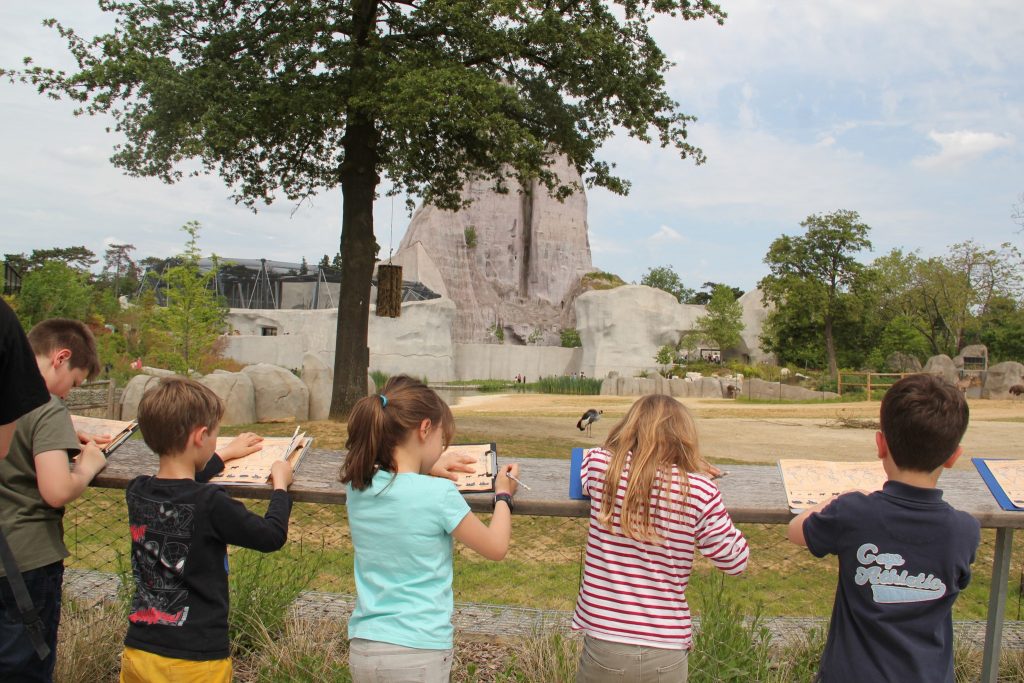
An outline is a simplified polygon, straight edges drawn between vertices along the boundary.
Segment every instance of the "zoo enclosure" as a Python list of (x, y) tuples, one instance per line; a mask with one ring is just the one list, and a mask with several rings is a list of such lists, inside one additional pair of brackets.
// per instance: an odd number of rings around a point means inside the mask
[[(512, 547), (505, 563), (489, 563), (460, 548), (456, 553), (455, 583), (457, 627), (499, 629), (491, 635), (527, 635), (540, 629), (565, 629), (577, 590), (589, 502), (568, 500), (568, 460), (530, 459), (522, 461), (522, 477), (533, 490), (520, 490), (514, 522)], [(773, 638), (782, 643), (826, 625), (835, 586), (835, 561), (817, 559), (786, 541), (782, 526), (791, 519), (776, 466), (733, 466), (719, 483), (726, 505), (751, 542), (751, 560), (746, 576), (726, 581), (748, 615), (760, 612)], [(353, 603), (352, 552), (344, 507), (344, 490), (336, 478), (342, 455), (336, 451), (313, 450), (299, 468), (291, 491), (295, 504), (288, 545), (273, 557), (296, 566), (313, 559), (317, 570), (305, 577), (307, 590), (296, 603), (321, 618), (345, 619)], [(946, 497), (953, 505), (976, 516), (985, 528), (971, 587), (956, 602), (957, 629), (962, 638), (980, 643), (983, 634), (984, 683), (997, 681), (999, 646), (1024, 647), (1017, 623), (1003, 636), (1011, 566), (1024, 577), (1024, 553), (1012, 553), (1013, 529), (1024, 525), (1024, 517), (1001, 511), (975, 472), (957, 469), (944, 474)], [(156, 457), (138, 440), (122, 445), (85, 497), (70, 506), (64, 523), (70, 553), (66, 585), (73, 595), (116, 594), (117, 574), (124, 571), (130, 544), (122, 489), (134, 475), (156, 471)], [(696, 613), (700, 614), (700, 585), (713, 570), (700, 560), (694, 566), (694, 582), (687, 594)], [(259, 511), (270, 488), (232, 487), (232, 492)], [(480, 514), (490, 512), (490, 495), (466, 495), (471, 507)], [(1016, 598), (1016, 620), (1021, 619), (1020, 586), (1015, 584), (1010, 598)]]

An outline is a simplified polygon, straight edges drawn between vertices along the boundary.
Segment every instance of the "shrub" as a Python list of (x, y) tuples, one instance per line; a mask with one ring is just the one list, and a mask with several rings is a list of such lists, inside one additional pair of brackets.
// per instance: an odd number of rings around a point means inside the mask
[(529, 385), (541, 393), (579, 395), (600, 395), (602, 380), (594, 378), (577, 378), (562, 376), (541, 377), (535, 384)]
[(561, 346), (567, 348), (576, 348), (582, 346), (581, 339), (578, 330), (575, 328), (566, 328), (561, 330), (560, 334), (561, 342)]
[(464, 237), (467, 248), (472, 249), (477, 246), (477, 233), (474, 226), (470, 226), (465, 228), (464, 233)]
[(689, 663), (689, 680), (693, 683), (767, 681), (772, 677), (770, 650), (771, 637), (769, 631), (761, 622), (759, 610), (755, 608), (753, 616), (745, 617), (743, 609), (737, 600), (731, 596), (725, 585), (726, 577), (718, 572), (703, 579), (695, 588), (701, 607), (699, 631), (695, 637)]

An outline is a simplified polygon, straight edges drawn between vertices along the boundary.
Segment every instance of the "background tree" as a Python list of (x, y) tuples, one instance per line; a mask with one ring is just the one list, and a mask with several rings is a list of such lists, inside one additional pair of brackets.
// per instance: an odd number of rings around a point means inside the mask
[[(715, 288), (722, 284), (709, 281), (701, 285), (701, 290), (692, 295), (685, 303), (701, 305), (707, 305), (710, 301), (712, 297), (712, 293)], [(725, 285), (721, 285), (727, 287), (733, 294), (734, 299), (739, 299), (746, 292), (738, 287), (732, 287)]]
[(821, 324), (829, 374), (834, 380), (838, 375), (838, 369), (835, 338), (835, 321), (842, 305), (841, 298), (864, 267), (854, 258), (859, 252), (871, 249), (871, 243), (867, 236), (870, 230), (855, 211), (841, 210), (828, 214), (812, 214), (800, 224), (805, 230), (804, 236), (781, 236), (771, 244), (764, 261), (769, 266), (770, 274), (759, 283), (767, 301), (775, 304), (776, 310), (799, 304), (810, 307), (808, 313)]
[(1010, 360), (1024, 361), (1024, 306), (1020, 302), (1008, 297), (1000, 297), (990, 301), (988, 309), (982, 318), (980, 326), (980, 339), (988, 348), (990, 359), (994, 362)]
[(724, 285), (715, 285), (711, 292), (711, 297), (706, 306), (706, 314), (697, 319), (696, 324), (697, 331), (703, 339), (714, 343), (722, 351), (737, 346), (741, 340), (741, 334), (744, 328), (742, 320), (742, 307), (736, 298), (733, 289)]
[(620, 0), (607, 3), (484, 0), (470, 3), (439, 0), (308, 0), (303, 2), (172, 0), (161, 2), (101, 2), (101, 8), (117, 15), (113, 32), (88, 39), (51, 19), (77, 61), (78, 71), (71, 74), (31, 64), (7, 76), (34, 84), (43, 95), (76, 99), (85, 114), (110, 114), (124, 139), (111, 160), (132, 175), (155, 176), (172, 183), (184, 174), (177, 163), (198, 158), (204, 171), (219, 173), (236, 199), (251, 207), (281, 195), (299, 202), (340, 184), (343, 197), (341, 251), (343, 258), (331, 416), (339, 419), (366, 390), (369, 295), (376, 248), (372, 210), (381, 174), (389, 176), (393, 192), (414, 195), (442, 208), (462, 207), (461, 189), (469, 178), (488, 179), (501, 189), (520, 179), (529, 191), (547, 191), (561, 198), (576, 190), (549, 170), (553, 156), (564, 153), (589, 184), (624, 193), (629, 187), (596, 152), (615, 131), (675, 148), (680, 155), (702, 163), (704, 154), (686, 141), (689, 118), (668, 95), (664, 77), (671, 64), (648, 30), (657, 14), (688, 20), (709, 17), (721, 23), (726, 15), (709, 0)]
[(16, 298), (18, 316), (26, 329), (43, 320), (54, 317), (62, 317), (84, 320), (88, 319), (92, 300), (92, 292), (87, 275), (57, 259), (44, 264), (28, 273), (23, 280), (21, 289)]
[(217, 258), (213, 258), (214, 266), (205, 273), (201, 271), (199, 263), (201, 255), (198, 245), (200, 223), (191, 220), (182, 227), (188, 238), (178, 264), (165, 269), (161, 276), (166, 306), (153, 308), (153, 321), (163, 333), (159, 345), (158, 358), (175, 370), (182, 373), (198, 368), (204, 356), (212, 351), (218, 338), (225, 331), (227, 308), (211, 287), (217, 272)]
[(103, 277), (111, 283), (112, 292), (115, 299), (120, 296), (121, 291), (133, 292), (138, 285), (140, 273), (139, 267), (131, 257), (131, 253), (137, 249), (133, 244), (110, 244), (105, 251)]
[(663, 290), (671, 294), (681, 303), (688, 301), (695, 294), (695, 290), (685, 287), (680, 278), (671, 265), (652, 267), (647, 270), (640, 280), (639, 284)]
[(5, 259), (19, 271), (23, 276), (49, 262), (59, 262), (86, 274), (98, 262), (95, 253), (83, 246), (72, 246), (70, 247), (58, 247), (33, 250), (30, 255), (20, 254), (5, 254)]

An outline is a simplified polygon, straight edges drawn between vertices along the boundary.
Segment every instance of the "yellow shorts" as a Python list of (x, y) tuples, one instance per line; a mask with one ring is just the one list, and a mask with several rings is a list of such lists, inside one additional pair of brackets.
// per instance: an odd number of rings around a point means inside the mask
[(231, 683), (232, 673), (231, 658), (207, 661), (197, 661), (169, 658), (125, 646), (123, 653), (119, 683)]

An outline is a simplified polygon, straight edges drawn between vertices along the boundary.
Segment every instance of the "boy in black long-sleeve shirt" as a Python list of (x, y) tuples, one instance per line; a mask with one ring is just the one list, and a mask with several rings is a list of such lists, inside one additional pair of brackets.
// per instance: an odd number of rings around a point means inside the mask
[(264, 517), (249, 512), (243, 504), (229, 497), (222, 487), (204, 483), (223, 469), (223, 459), (253, 451), (252, 439), (218, 458), (214, 451), (224, 405), (212, 391), (197, 382), (182, 378), (166, 378), (139, 403), (138, 420), (146, 444), (161, 457), (157, 476), (137, 476), (126, 490), (132, 544), (132, 570), (136, 586), (122, 660), (121, 682), (196, 680), (230, 683), (231, 675), (228, 628), (227, 544), (231, 544), (267, 552), (280, 549), (286, 541), (291, 502), (287, 490), (292, 478), (291, 466), (283, 461), (274, 464), (271, 475), (274, 491)]

